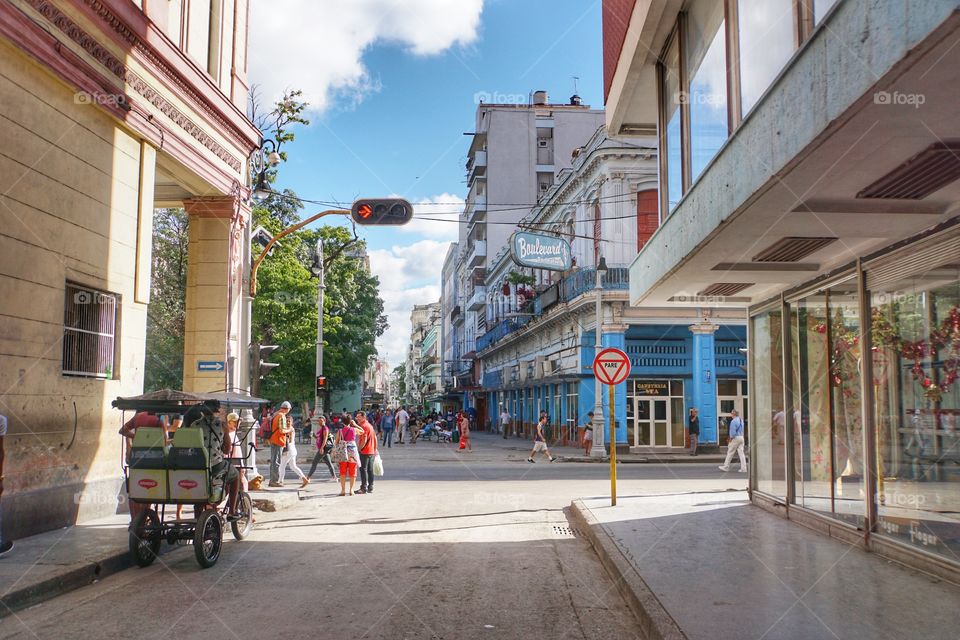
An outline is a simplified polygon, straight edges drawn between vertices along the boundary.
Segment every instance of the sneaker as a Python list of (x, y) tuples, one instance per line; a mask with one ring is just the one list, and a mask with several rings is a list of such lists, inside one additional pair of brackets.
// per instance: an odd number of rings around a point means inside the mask
[(528, 457), (527, 460), (527, 462), (531, 463), (535, 463), (535, 461), (531, 458)]
[[(355, 492), (355, 494), (360, 495), (362, 495), (366, 493), (366, 490), (361, 488)], [(351, 495), (353, 495), (352, 493)]]
[(306, 487), (310, 482), (310, 480), (308, 477), (304, 477), (302, 480), (300, 487), (301, 489)]
[(725, 472), (729, 471), (729, 467), (724, 465), (720, 465), (719, 467), (718, 465), (718, 469)]
[(281, 487), (283, 486), (282, 483), (276, 482), (271, 482), (267, 485), (270, 487)]
[(4, 556), (11, 552), (14, 547), (14, 541), (8, 540), (0, 544), (0, 557)]
[(371, 488), (370, 488), (366, 490), (366, 493), (371, 494), (369, 493), (373, 493), (373, 489)]
[(551, 463), (554, 462), (555, 462), (556, 458), (557, 457), (550, 457), (549, 460)]
[(739, 468), (739, 473), (746, 473), (749, 471), (746, 469), (741, 468), (740, 470)]

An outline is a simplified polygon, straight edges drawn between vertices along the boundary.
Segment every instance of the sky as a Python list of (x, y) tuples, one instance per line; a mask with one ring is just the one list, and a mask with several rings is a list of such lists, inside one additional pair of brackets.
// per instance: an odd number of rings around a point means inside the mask
[[(410, 333), (410, 312), (413, 305), (440, 300), (440, 273), (449, 243), (457, 239), (457, 218), (466, 194), (465, 163), (475, 119), (476, 102), (526, 102), (532, 90), (547, 89), (551, 102), (565, 102), (574, 91), (574, 75), (584, 104), (602, 107), (601, 1), (592, 0), (253, 0), (251, 17), (250, 80), (267, 103), (291, 88), (303, 90), (309, 109), (310, 126), (296, 129), (296, 141), (284, 147), (289, 159), (280, 169), (275, 189), (290, 188), (304, 199), (350, 202), (359, 197), (402, 196), (416, 205), (416, 213), (450, 222), (416, 220), (403, 227), (362, 228), (357, 231), (367, 242), (372, 271), (379, 277), (390, 328), (377, 342), (378, 352), (394, 366), (405, 359)], [(307, 204), (303, 217), (319, 212), (322, 206)]]

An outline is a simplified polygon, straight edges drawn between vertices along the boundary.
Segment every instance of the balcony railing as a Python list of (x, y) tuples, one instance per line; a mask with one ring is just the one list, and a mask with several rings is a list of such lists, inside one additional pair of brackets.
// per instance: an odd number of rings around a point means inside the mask
[[(530, 320), (543, 314), (544, 310), (544, 296), (559, 296), (559, 301), (568, 302), (595, 288), (596, 280), (596, 270), (592, 267), (581, 269), (575, 273), (563, 279), (559, 284), (559, 290), (558, 294), (548, 290), (542, 293), (524, 308), (525, 312), (531, 314), (503, 320), (477, 339), (477, 350), (481, 351), (491, 346), (511, 333), (525, 326)], [(629, 289), (629, 268), (610, 268), (602, 278), (603, 290), (608, 291), (620, 291)]]
[(484, 308), (486, 301), (486, 288), (482, 286), (475, 286), (472, 294), (467, 303), (467, 310), (474, 311)]
[(467, 264), (468, 268), (483, 267), (487, 253), (487, 248), (486, 241), (481, 240), (473, 242), (473, 245), (468, 257)]

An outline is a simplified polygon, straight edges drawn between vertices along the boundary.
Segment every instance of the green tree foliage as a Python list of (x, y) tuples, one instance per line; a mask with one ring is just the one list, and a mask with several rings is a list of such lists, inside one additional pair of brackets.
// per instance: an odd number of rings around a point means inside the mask
[(401, 363), (392, 371), (397, 378), (398, 382), (398, 388), (397, 390), (399, 398), (403, 399), (406, 395), (406, 363)]
[[(383, 302), (379, 296), (379, 280), (367, 271), (364, 261), (352, 256), (344, 247), (359, 249), (364, 247), (346, 227), (324, 226), (317, 229), (306, 229), (286, 236), (261, 265), (258, 275), (258, 292), (253, 305), (254, 339), (263, 344), (274, 344), (280, 347), (270, 358), (281, 365), (264, 379), (260, 394), (272, 400), (307, 400), (313, 397), (315, 371), (317, 279), (310, 270), (317, 238), (322, 239), (326, 267), (324, 313), (324, 372), (328, 380), (328, 389), (344, 389), (360, 377), (370, 356), (376, 354), (375, 341), (387, 328)], [(254, 224), (260, 224), (275, 234), (282, 230), (281, 222), (265, 208), (259, 206), (254, 209)]]
[(144, 389), (146, 392), (164, 388), (182, 388), (185, 302), (188, 238), (188, 217), (183, 209), (161, 209), (154, 212), (151, 294), (151, 301), (148, 308)]

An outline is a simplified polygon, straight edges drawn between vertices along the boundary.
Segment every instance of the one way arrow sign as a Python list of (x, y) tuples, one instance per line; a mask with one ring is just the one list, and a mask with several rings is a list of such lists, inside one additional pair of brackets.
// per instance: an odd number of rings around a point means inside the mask
[(223, 371), (225, 368), (225, 361), (198, 361), (198, 371)]

